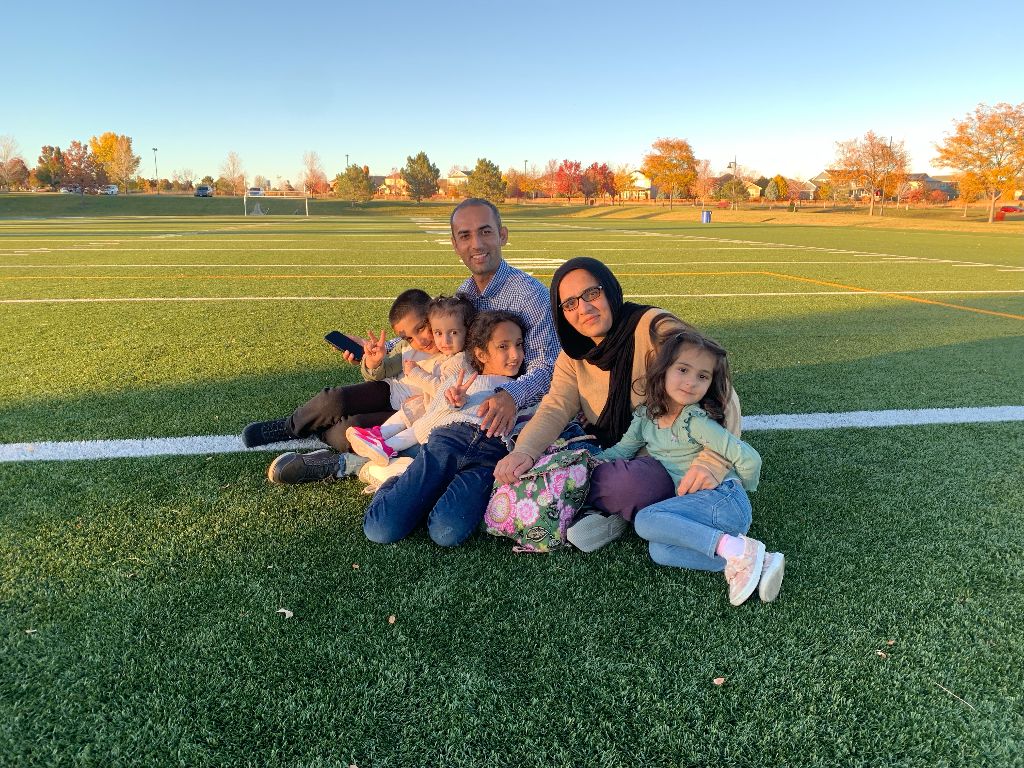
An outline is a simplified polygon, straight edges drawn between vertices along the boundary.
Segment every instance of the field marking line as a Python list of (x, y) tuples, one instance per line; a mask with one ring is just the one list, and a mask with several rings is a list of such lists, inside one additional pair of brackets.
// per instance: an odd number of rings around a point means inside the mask
[[(0, 463), (36, 461), (57, 461), (200, 455), (228, 453), (280, 451), (324, 447), (318, 440), (291, 441), (252, 448), (244, 448), (239, 435), (209, 435), (184, 437), (52, 442), (32, 442), (0, 444)], [(743, 431), (812, 430), (982, 423), (1024, 421), (1024, 405), (972, 408), (951, 408), (744, 416)]]
[(941, 307), (1016, 320), (1024, 320), (1024, 316), (981, 309), (921, 298), (907, 294), (873, 290), (827, 281), (789, 275), (782, 273), (765, 272), (764, 274), (834, 288), (843, 288), (854, 291), (874, 294), (906, 301), (927, 304)]
[[(0, 299), (0, 305), (37, 304), (107, 303), (157, 303), (161, 302), (180, 303), (234, 302), (313, 301), (338, 302), (345, 301), (393, 301), (393, 296), (284, 296), (276, 296), (166, 297), (80, 297), (76, 298), (60, 297), (24, 299)], [(835, 297), (868, 298), (884, 294), (873, 291), (808, 291), (795, 292), (730, 292), (726, 293), (624, 294), (627, 298), (668, 298), (691, 299), (796, 297)], [(1013, 295), (1024, 294), (1024, 290), (926, 290), (922, 291), (906, 291), (901, 294), (958, 295), (974, 295), (978, 294)]]
[(744, 240), (732, 238), (717, 238), (709, 236), (689, 235), (677, 233), (655, 232), (616, 228), (590, 228), (577, 225), (569, 225), (553, 224), (553, 226), (564, 226), (576, 229), (589, 229), (593, 231), (614, 232), (637, 235), (648, 237), (661, 237), (698, 243), (705, 242), (715, 242), (764, 246), (775, 246), (781, 248), (803, 249), (846, 253), (879, 257), (889, 257), (895, 259), (905, 259), (910, 258), (933, 263), (942, 263), (954, 265), (977, 265), (981, 266), (1014, 268), (1014, 265), (980, 263), (959, 259), (942, 259), (931, 257), (912, 257), (865, 251), (858, 251), (829, 248), (825, 246), (801, 245), (784, 244), (771, 241)]
[[(152, 268), (156, 269), (175, 268), (363, 268), (391, 269), (394, 265), (378, 263), (307, 263), (210, 263), (206, 262), (184, 263), (166, 263), (155, 262), (146, 264), (132, 263), (25, 264), (0, 264), (0, 269), (83, 269)], [(606, 266), (667, 266), (700, 265), (788, 265), (794, 266), (809, 265), (851, 265), (890, 264), (890, 261), (825, 261), (701, 260), (697, 261), (662, 261), (606, 262)], [(542, 263), (556, 267), (567, 260), (553, 257), (513, 258), (504, 259), (513, 265)], [(422, 264), (408, 265), (423, 268), (451, 268), (451, 263), (438, 264)], [(931, 266), (925, 262), (906, 261), (910, 264)], [(999, 270), (1004, 271), (1024, 271), (1024, 267), (1015, 270)]]

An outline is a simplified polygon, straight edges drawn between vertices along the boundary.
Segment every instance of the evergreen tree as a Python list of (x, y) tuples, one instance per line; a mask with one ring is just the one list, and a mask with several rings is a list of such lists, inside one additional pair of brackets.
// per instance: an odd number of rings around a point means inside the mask
[(418, 202), (435, 195), (438, 190), (439, 169), (430, 162), (426, 153), (421, 151), (414, 157), (408, 156), (406, 165), (401, 171), (402, 178), (408, 186), (410, 198)]
[(339, 173), (334, 180), (333, 187), (335, 196), (352, 201), (353, 204), (370, 200), (373, 194), (373, 186), (369, 177), (368, 168), (353, 164), (348, 166), (343, 174)]
[(482, 198), (494, 203), (504, 202), (507, 189), (506, 182), (502, 180), (500, 170), (497, 165), (484, 158), (479, 158), (473, 170), (468, 173), (467, 193), (471, 197)]

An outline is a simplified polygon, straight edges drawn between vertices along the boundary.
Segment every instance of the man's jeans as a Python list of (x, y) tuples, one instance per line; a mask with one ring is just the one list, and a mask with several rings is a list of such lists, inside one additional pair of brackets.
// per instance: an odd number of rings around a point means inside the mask
[(509, 453), (499, 437), (489, 437), (475, 424), (461, 423), (435, 429), (405, 473), (384, 483), (374, 497), (364, 517), (364, 532), (369, 540), (380, 543), (390, 543), (406, 538), (425, 518), (431, 539), (440, 546), (456, 546), (464, 541), (480, 524), (492, 491), (494, 466)]
[(649, 541), (649, 552), (654, 561), (663, 565), (706, 571), (723, 571), (726, 561), (714, 552), (722, 535), (726, 533), (734, 536), (744, 534), (749, 530), (752, 514), (748, 496), (737, 479), (729, 478), (716, 488), (673, 497), (646, 507), (637, 513), (634, 522), (636, 534)]

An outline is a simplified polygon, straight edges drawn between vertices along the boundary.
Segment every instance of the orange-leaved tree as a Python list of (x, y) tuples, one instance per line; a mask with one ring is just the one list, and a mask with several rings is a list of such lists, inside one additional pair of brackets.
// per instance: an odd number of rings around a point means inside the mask
[(660, 138), (652, 144), (652, 152), (644, 156), (641, 172), (663, 192), (667, 190), (671, 209), (673, 199), (686, 191), (696, 181), (696, 160), (691, 146), (687, 140), (675, 138)]
[(130, 180), (137, 171), (141, 161), (141, 157), (133, 153), (132, 139), (125, 135), (121, 135), (108, 131), (98, 137), (94, 136), (90, 138), (89, 143), (90, 150), (96, 161), (103, 169), (109, 179), (119, 183), (124, 189), (126, 194), (129, 190)]
[(971, 181), (980, 182), (989, 201), (989, 222), (993, 221), (996, 200), (1007, 190), (1012, 190), (1024, 170), (1024, 103), (1016, 105), (1001, 102), (993, 107), (981, 104), (962, 120), (954, 121), (954, 132), (937, 146), (936, 163), (977, 177)]
[(876, 195), (884, 196), (891, 177), (906, 173), (909, 159), (902, 140), (894, 143), (877, 135), (872, 131), (868, 131), (862, 139), (855, 139), (837, 143), (837, 169), (844, 178), (855, 180), (858, 185), (866, 188), (869, 199), (869, 216), (874, 214), (874, 204)]

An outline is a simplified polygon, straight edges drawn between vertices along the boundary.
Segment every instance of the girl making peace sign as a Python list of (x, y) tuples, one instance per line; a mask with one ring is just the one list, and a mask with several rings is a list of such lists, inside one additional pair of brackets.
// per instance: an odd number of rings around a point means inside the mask
[(522, 321), (514, 314), (506, 312), (482, 312), (476, 316), (469, 329), (465, 346), (466, 358), (476, 372), (467, 378), (464, 369), (441, 384), (444, 397), (434, 397), (424, 416), (415, 421), (413, 426), (422, 444), (421, 449), (405, 473), (384, 483), (374, 497), (364, 519), (364, 532), (370, 540), (380, 543), (389, 543), (407, 537), (425, 517), (431, 539), (441, 546), (456, 546), (466, 539), (479, 525), (492, 489), (494, 467), (508, 452), (508, 436), (488, 436), (480, 427), (479, 406), (499, 388), (520, 374), (524, 362)]

